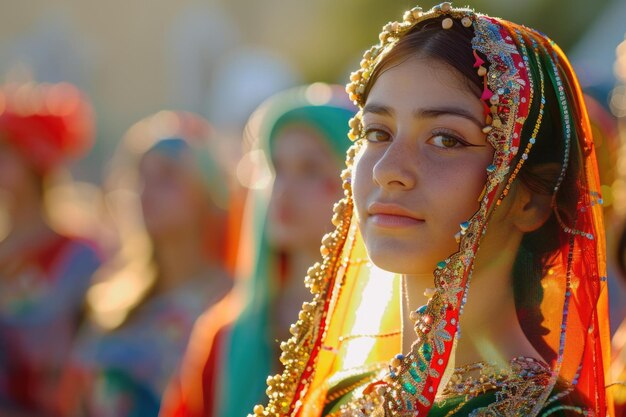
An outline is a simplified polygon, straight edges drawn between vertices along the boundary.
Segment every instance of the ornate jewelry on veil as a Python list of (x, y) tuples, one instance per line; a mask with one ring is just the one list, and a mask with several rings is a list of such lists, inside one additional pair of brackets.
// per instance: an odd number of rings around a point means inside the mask
[[(495, 150), (492, 164), (487, 167), (487, 181), (478, 211), (471, 218), (459, 225), (459, 251), (438, 263), (435, 272), (435, 289), (427, 304), (411, 313), (417, 337), (409, 352), (397, 354), (391, 361), (385, 376), (369, 385), (358, 399), (344, 408), (340, 415), (362, 415), (425, 416), (433, 405), (438, 392), (446, 392), (444, 375), (460, 334), (459, 322), (468, 294), (475, 256), (491, 215), (504, 199), (536, 142), (544, 117), (548, 81), (554, 88), (562, 123), (564, 146), (561, 172), (553, 191), (553, 205), (563, 233), (568, 237), (559, 262), (560, 282), (554, 278), (555, 294), (562, 306), (560, 324), (552, 323), (554, 336), (550, 341), (556, 355), (554, 363), (544, 369), (541, 380), (518, 411), (535, 416), (550, 397), (558, 378), (565, 376), (574, 387), (582, 377), (590, 384), (583, 388), (591, 398), (591, 410), (600, 416), (605, 414), (601, 344), (586, 343), (580, 348), (566, 348), (566, 338), (586, 337), (590, 339), (605, 337), (596, 307), (603, 302), (605, 283), (604, 245), (600, 209), (597, 204), (598, 180), (588, 122), (576, 80), (565, 57), (555, 44), (543, 35), (525, 27), (444, 3), (424, 13), (418, 6), (406, 12), (402, 21), (387, 23), (379, 37), (380, 43), (366, 51), (359, 69), (351, 75), (347, 90), (352, 100), (362, 109), (368, 82), (376, 66), (404, 35), (423, 21), (439, 19), (444, 31), (458, 24), (474, 30), (472, 46), (477, 74), (483, 79), (484, 133)], [(308, 270), (306, 282), (313, 295), (312, 301), (304, 303), (298, 322), (291, 326), (292, 338), (281, 344), (284, 373), (268, 378), (268, 406), (256, 406), (253, 413), (258, 416), (277, 416), (298, 415), (320, 385), (317, 358), (329, 347), (326, 341), (332, 334), (333, 319), (341, 308), (346, 272), (350, 267), (350, 257), (358, 239), (358, 228), (354, 221), (351, 182), (352, 165), (362, 137), (361, 111), (350, 122), (349, 138), (356, 142), (347, 153), (347, 168), (342, 174), (345, 197), (335, 205), (333, 220), (336, 230), (324, 237), (321, 250), (323, 260)], [(556, 207), (556, 197), (570, 164), (572, 141), (582, 148), (583, 168), (575, 224), (568, 224), (560, 217)], [(521, 150), (522, 132), (531, 113), (534, 117), (529, 139)], [(583, 297), (588, 304), (572, 306), (572, 297)], [(588, 265), (581, 261), (579, 252), (589, 259)], [(579, 315), (585, 317), (585, 324), (578, 325)], [(536, 65), (543, 65), (544, 70), (533, 70)]]

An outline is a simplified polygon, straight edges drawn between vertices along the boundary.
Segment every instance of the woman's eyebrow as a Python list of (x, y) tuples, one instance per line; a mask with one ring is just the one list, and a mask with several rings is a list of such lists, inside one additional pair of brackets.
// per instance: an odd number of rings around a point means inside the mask
[(484, 123), (483, 123), (471, 113), (463, 108), (453, 107), (439, 107), (435, 108), (423, 108), (414, 110), (413, 113), (414, 117), (419, 118), (436, 118), (442, 116), (454, 116), (464, 118), (472, 122), (482, 129), (484, 127)]
[(393, 116), (394, 112), (390, 107), (380, 104), (375, 103), (371, 103), (366, 105), (365, 105), (362, 112), (365, 114), (370, 113), (385, 116)]
[[(425, 108), (415, 109), (413, 112), (414, 117), (419, 118), (435, 118), (443, 116), (452, 116), (464, 118), (472, 122), (482, 129), (485, 125), (470, 112), (462, 108), (451, 106), (447, 106), (443, 107)], [(385, 116), (393, 116), (395, 113), (391, 107), (381, 104), (375, 103), (369, 103), (363, 109), (363, 114), (367, 114), (367, 113)]]

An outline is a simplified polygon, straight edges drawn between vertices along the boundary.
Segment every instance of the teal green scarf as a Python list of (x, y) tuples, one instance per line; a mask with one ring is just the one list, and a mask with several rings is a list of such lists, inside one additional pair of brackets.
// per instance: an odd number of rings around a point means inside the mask
[[(271, 307), (277, 294), (279, 283), (276, 254), (268, 243), (266, 232), (266, 217), (270, 194), (267, 190), (257, 192), (250, 190), (249, 204), (254, 204), (253, 234), (255, 246), (253, 275), (247, 279), (247, 299), (244, 309), (232, 326), (230, 333), (225, 339), (222, 351), (224, 355), (214, 399), (219, 403), (214, 405), (215, 417), (242, 417), (251, 412), (254, 405), (264, 400), (267, 376), (278, 371), (275, 367), (279, 360), (275, 356), (279, 350), (276, 341), (272, 340)], [(255, 147), (264, 151), (269, 162), (274, 139), (279, 131), (291, 124), (305, 125), (315, 129), (337, 155), (341, 161), (351, 143), (347, 137), (349, 120), (355, 113), (342, 90), (328, 88), (332, 93), (331, 101), (317, 105), (307, 99), (307, 87), (287, 91), (272, 98), (261, 108), (265, 111)]]

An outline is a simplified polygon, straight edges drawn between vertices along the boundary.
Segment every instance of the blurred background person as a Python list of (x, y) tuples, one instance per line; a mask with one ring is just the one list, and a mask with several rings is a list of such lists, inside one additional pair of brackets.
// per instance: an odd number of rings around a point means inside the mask
[(244, 416), (264, 394), (267, 375), (279, 368), (277, 340), (286, 336), (280, 333), (294, 320), (308, 293), (303, 281), (308, 266), (318, 258), (321, 238), (332, 226), (328, 218), (334, 203), (342, 194), (340, 173), (344, 164), (343, 156), (349, 145), (347, 138), (348, 122), (355, 111), (341, 87), (318, 83), (279, 93), (268, 100), (251, 116), (246, 129), (246, 151), (237, 169), (237, 177), (249, 190), (245, 206), (236, 273), (238, 286), (232, 293), (228, 301), (208, 311), (198, 320), (182, 365), (179, 378), (172, 383), (164, 399), (161, 417)]
[(111, 165), (106, 197), (120, 235), (120, 250), (117, 256), (97, 273), (96, 282), (88, 292), (88, 302), (90, 322), (82, 331), (64, 385), (63, 414), (74, 416), (148, 417), (157, 415), (162, 392), (184, 350), (195, 319), (207, 308), (222, 298), (231, 288), (232, 281), (228, 274), (226, 262), (229, 245), (226, 234), (231, 183), (216, 149), (213, 129), (203, 117), (187, 112), (162, 111), (135, 124), (125, 136)]
[(94, 272), (100, 264), (100, 254), (93, 243), (79, 236), (64, 235), (54, 230), (49, 223), (46, 193), (66, 163), (81, 156), (91, 147), (94, 134), (94, 121), (92, 109), (85, 96), (75, 87), (69, 84), (38, 84), (32, 83), (4, 85), (0, 91), (0, 203), (7, 214), (8, 233), (0, 242), (0, 416), (53, 416), (56, 390), (81, 319), (84, 297)]

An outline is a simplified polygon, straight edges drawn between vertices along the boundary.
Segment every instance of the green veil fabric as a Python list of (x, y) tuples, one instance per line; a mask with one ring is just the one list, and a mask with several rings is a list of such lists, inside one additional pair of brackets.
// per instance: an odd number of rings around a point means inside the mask
[[(276, 297), (280, 286), (280, 272), (278, 268), (278, 254), (273, 250), (268, 242), (266, 230), (266, 215), (272, 187), (271, 182), (264, 187), (252, 185), (247, 198), (244, 217), (249, 224), (243, 226), (242, 242), (250, 242), (250, 259), (244, 259), (241, 263), (247, 263), (249, 273), (239, 271), (242, 276), (238, 277), (245, 299), (242, 312), (233, 324), (221, 350), (223, 355), (217, 390), (214, 397), (218, 405), (214, 415), (222, 417), (243, 416), (264, 396), (267, 375), (276, 370), (278, 349), (277, 342), (271, 339), (272, 331), (271, 314), (272, 304)], [(289, 125), (297, 124), (312, 127), (326, 140), (337, 157), (338, 164), (343, 164), (343, 158), (350, 144), (346, 138), (348, 130), (348, 122), (355, 112), (343, 88), (321, 84), (314, 84), (309, 86), (296, 88), (276, 95), (263, 104), (251, 118), (246, 131), (250, 152), (262, 152), (265, 167), (256, 167), (259, 171), (271, 172), (271, 155), (274, 139), (279, 131)]]

